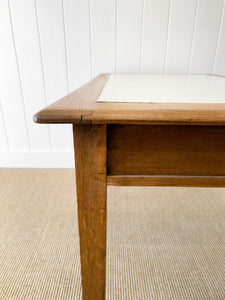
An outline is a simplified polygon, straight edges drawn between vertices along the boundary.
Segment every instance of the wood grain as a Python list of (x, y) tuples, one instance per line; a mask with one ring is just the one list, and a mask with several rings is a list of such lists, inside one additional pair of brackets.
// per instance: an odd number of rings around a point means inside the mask
[(183, 187), (225, 187), (225, 176), (152, 176), (148, 175), (144, 176), (140, 175), (139, 176), (125, 175), (112, 175), (107, 177), (107, 184), (111, 186), (160, 186)]
[(157, 125), (153, 126), (147, 125), (108, 125), (108, 159), (107, 163), (108, 171), (108, 175), (166, 175), (201, 176), (225, 176), (225, 126), (169, 126)]
[(97, 99), (109, 78), (110, 74), (101, 74), (79, 89), (75, 91), (37, 113), (34, 117), (34, 121), (38, 123), (61, 123), (110, 124), (114, 123), (121, 124), (148, 124), (152, 125), (156, 124), (171, 125), (225, 125), (225, 104), (198, 103), (127, 103), (97, 103)]
[[(109, 77), (109, 74), (101, 74), (80, 88), (71, 93), (63, 98), (57, 101), (40, 111), (34, 115), (34, 121), (38, 123), (85, 123), (85, 120), (83, 120), (83, 116), (91, 115), (96, 100), (101, 92)], [(87, 123), (91, 123), (87, 119)]]
[(200, 104), (190, 103), (192, 104), (180, 103), (96, 103), (93, 109), (93, 112), (91, 116), (85, 116), (83, 120), (99, 124), (103, 123), (112, 124), (116, 123), (119, 124), (148, 124), (152, 125), (156, 124), (171, 125), (225, 125), (225, 104)]
[(78, 216), (80, 243), (81, 266), (83, 299), (86, 300), (98, 300), (105, 299), (105, 279), (106, 257), (106, 199), (107, 195), (106, 184), (106, 125), (73, 125), (74, 135), (75, 158), (76, 174), (77, 197), (78, 207)]

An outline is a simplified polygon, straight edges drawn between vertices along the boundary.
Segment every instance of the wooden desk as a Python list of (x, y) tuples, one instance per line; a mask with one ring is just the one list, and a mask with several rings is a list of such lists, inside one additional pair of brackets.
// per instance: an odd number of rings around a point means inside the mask
[(218, 76), (198, 75), (117, 75), (101, 74), (81, 88), (34, 115), (34, 121), (38, 123), (73, 123), (78, 211), (83, 299), (88, 300), (99, 300), (105, 298), (106, 236), (107, 185), (126, 186), (130, 185), (153, 186), (184, 186), (225, 187), (225, 78)]

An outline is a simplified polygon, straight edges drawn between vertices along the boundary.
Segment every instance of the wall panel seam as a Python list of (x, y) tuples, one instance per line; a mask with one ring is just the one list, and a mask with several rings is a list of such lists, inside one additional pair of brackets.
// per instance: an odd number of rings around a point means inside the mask
[(225, 0), (223, 0), (223, 3), (221, 16), (220, 25), (218, 33), (218, 37), (217, 42), (215, 54), (213, 66), (212, 73), (213, 74), (215, 73), (215, 69), (217, 60), (219, 47), (221, 39), (222, 27), (224, 16), (225, 4)]
[(24, 99), (24, 95), (23, 92), (21, 75), (19, 65), (18, 56), (17, 52), (15, 39), (13, 27), (12, 16), (11, 11), (10, 0), (8, 0), (8, 4), (10, 23), (12, 36), (14, 52), (15, 56), (16, 63), (18, 76), (20, 91), (22, 103), (22, 107), (24, 115), (25, 121), (25, 125), (27, 138), (28, 146), (29, 151), (31, 151), (31, 146), (29, 132), (28, 127), (28, 123), (26, 111)]
[(168, 51), (169, 37), (170, 31), (171, 17), (172, 1), (173, 0), (170, 0), (168, 14), (167, 28), (166, 39), (165, 51), (164, 58), (164, 71), (162, 72), (166, 73), (167, 67)]
[(118, 71), (118, 0), (115, 0), (115, 73), (119, 72)]
[[(42, 77), (42, 81), (44, 92), (44, 98), (45, 104), (47, 107), (47, 92), (46, 88), (45, 77), (43, 61), (42, 49), (41, 44), (40, 33), (40, 29), (38, 17), (37, 6), (36, 0), (34, 0), (35, 13), (36, 19), (37, 31), (38, 39), (39, 49), (40, 57), (41, 67)], [(47, 123), (48, 131), (50, 146), (50, 150), (53, 151), (52, 144), (52, 139), (50, 129), (50, 125), (48, 124)]]
[[(67, 93), (71, 92), (70, 91), (69, 77), (68, 70), (68, 59), (67, 42), (66, 34), (65, 21), (65, 13), (64, 4), (64, 0), (61, 0), (62, 8), (62, 12), (63, 34), (64, 43), (65, 59), (66, 76), (67, 88)], [(70, 132), (71, 148), (73, 144), (73, 138), (72, 131), (70, 131)]]
[(144, 28), (144, 14), (145, 4), (145, 0), (142, 0), (142, 5), (141, 20), (141, 28), (140, 43), (140, 49), (139, 64), (139, 73), (143, 72), (142, 71), (142, 65), (143, 49), (143, 44)]
[(92, 78), (93, 74), (93, 60), (92, 45), (92, 25), (91, 10), (91, 0), (88, 0), (88, 4), (89, 16), (89, 34), (90, 44), (89, 42), (90, 46), (90, 78)]
[(189, 63), (188, 73), (190, 73), (191, 69), (192, 60), (193, 56), (194, 42), (195, 37), (196, 33), (196, 27), (198, 14), (199, 6), (199, 0), (197, 0), (196, 5), (195, 17), (194, 22), (192, 37), (191, 46), (190, 52)]
[(70, 87), (69, 83), (68, 66), (68, 61), (67, 52), (68, 54), (67, 47), (66, 33), (65, 26), (65, 15), (64, 4), (64, 0), (61, 0), (62, 7), (62, 11), (63, 27), (63, 32), (64, 44), (65, 54), (65, 58), (66, 74), (67, 87), (67, 91), (69, 94)]

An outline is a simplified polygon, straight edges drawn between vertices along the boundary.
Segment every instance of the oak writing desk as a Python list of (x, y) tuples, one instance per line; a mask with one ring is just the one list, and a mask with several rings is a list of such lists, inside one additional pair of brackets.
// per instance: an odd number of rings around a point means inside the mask
[(77, 195), (83, 299), (88, 300), (100, 300), (105, 298), (106, 237), (107, 185), (128, 186), (166, 186), (225, 187), (225, 80), (222, 76), (200, 75), (117, 75), (101, 74), (82, 87), (34, 115), (34, 121), (40, 123), (72, 123), (74, 136)]

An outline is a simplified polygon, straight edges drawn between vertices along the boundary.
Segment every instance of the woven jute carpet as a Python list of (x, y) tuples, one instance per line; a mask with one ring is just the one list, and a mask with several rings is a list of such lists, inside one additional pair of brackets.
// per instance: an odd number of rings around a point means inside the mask
[[(107, 281), (106, 292), (106, 299), (225, 299), (225, 189), (193, 188), (165, 188), (109, 187), (108, 192)], [(0, 299), (81, 299), (81, 289), (78, 230), (76, 208), (74, 170), (0, 170)]]

